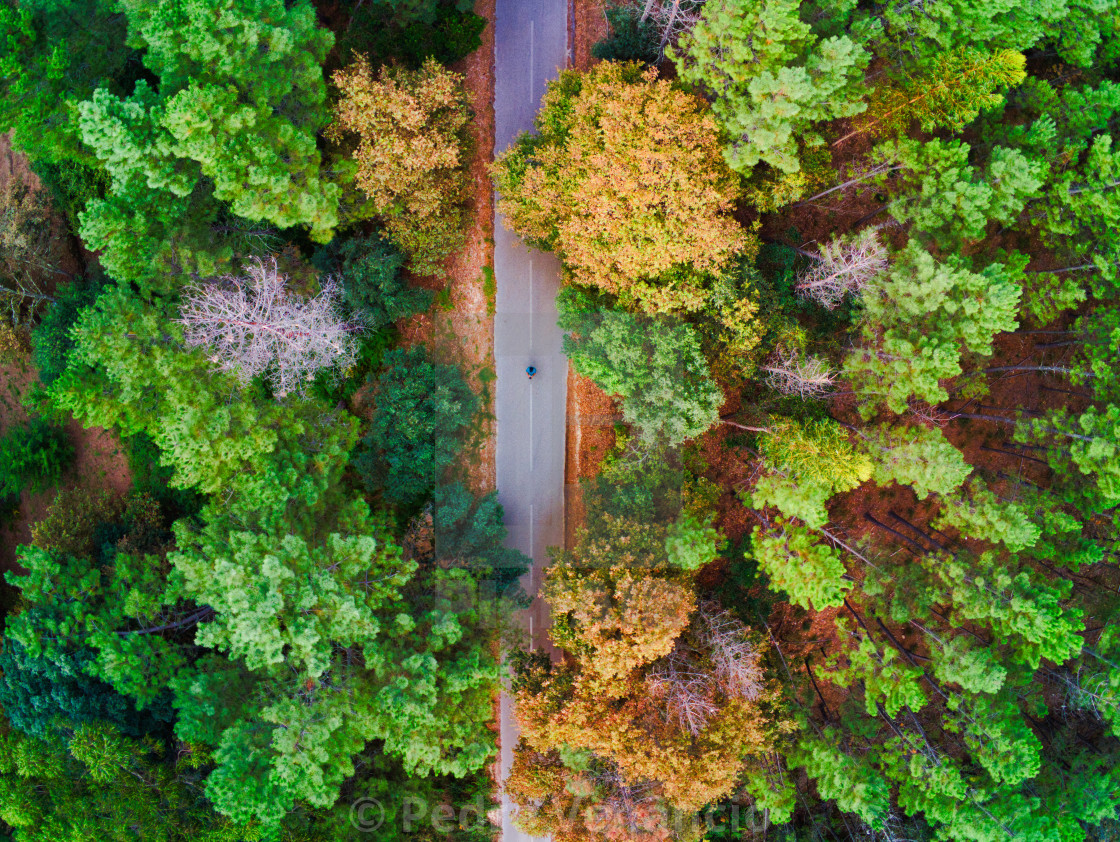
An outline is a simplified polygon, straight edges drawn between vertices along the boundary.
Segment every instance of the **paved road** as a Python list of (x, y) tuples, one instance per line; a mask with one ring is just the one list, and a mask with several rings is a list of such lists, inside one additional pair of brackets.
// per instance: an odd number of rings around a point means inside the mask
[[(564, 477), (567, 362), (563, 356), (554, 300), (560, 281), (559, 264), (553, 256), (530, 250), (506, 229), (499, 214), (495, 221), (495, 272), (497, 285), (495, 330), (497, 443), (496, 448), (497, 487), (509, 533), (508, 543), (533, 557), (534, 564), (521, 583), (529, 594), (536, 594), (547, 559), (546, 547), (564, 543)], [(495, 151), (502, 152), (520, 132), (530, 129), (546, 84), (567, 64), (567, 0), (496, 0), (495, 37)], [(501, 780), (508, 775), (517, 734), (509, 696), (503, 692), (500, 705)], [(538, 598), (521, 619), (534, 649), (547, 644), (548, 607)], [(502, 794), (502, 842), (521, 842), (531, 839), (512, 825), (510, 803)], [(532, 363), (539, 373), (529, 382), (524, 370)]]

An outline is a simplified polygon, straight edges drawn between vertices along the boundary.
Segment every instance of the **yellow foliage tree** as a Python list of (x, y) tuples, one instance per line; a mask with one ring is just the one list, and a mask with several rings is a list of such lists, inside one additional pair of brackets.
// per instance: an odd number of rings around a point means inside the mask
[[(611, 692), (606, 692), (598, 666), (599, 650), (575, 648), (575, 663), (553, 666), (537, 658), (522, 667), (518, 676), (516, 713), (523, 739), (516, 752), (525, 756), (510, 790), (529, 800), (565, 800), (564, 794), (549, 794), (549, 787), (574, 783), (568, 772), (599, 774), (617, 772), (616, 787), (644, 787), (649, 798), (667, 808), (690, 813), (734, 790), (746, 757), (764, 752), (774, 726), (765, 709), (776, 697), (762, 674), (759, 648), (751, 642), (744, 627), (725, 613), (701, 608), (667, 655), (616, 679)], [(552, 752), (568, 757), (561, 770), (549, 759)], [(589, 838), (610, 838), (599, 833)]]
[(691, 573), (670, 569), (665, 545), (666, 527), (602, 514), (594, 536), (585, 531), (573, 552), (559, 553), (542, 590), (557, 620), (553, 635), (559, 645), (586, 654), (587, 674), (604, 694), (614, 694), (632, 670), (669, 653), (675, 641), (687, 626), (695, 605)]
[(409, 255), (411, 269), (423, 275), (440, 272), (444, 258), (463, 245), (467, 188), (465, 133), (470, 117), (462, 76), (450, 71), (429, 57), (418, 71), (400, 67), (385, 67), (375, 79), (368, 58), (359, 55), (350, 66), (334, 73), (333, 81), (340, 93), (333, 124), (327, 130), (328, 138), (339, 143), (356, 140), (353, 156), (356, 165), (355, 182), (366, 195), (394, 243)]
[(539, 135), (522, 135), (493, 166), (500, 197), (499, 208), (518, 235), (561, 256), (576, 283), (597, 287), (620, 297), (623, 304), (654, 313), (698, 311), (706, 305), (705, 276), (718, 273), (736, 254), (748, 251), (749, 239), (731, 215), (740, 193), (739, 182), (724, 161), (715, 121), (705, 101), (634, 63), (602, 62), (585, 73), (568, 71), (549, 86), (536, 121)]

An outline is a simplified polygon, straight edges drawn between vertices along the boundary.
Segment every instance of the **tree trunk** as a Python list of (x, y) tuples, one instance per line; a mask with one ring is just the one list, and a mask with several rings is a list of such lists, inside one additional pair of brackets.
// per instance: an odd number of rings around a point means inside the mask
[(795, 203), (791, 208), (796, 208), (801, 207), (823, 197), (852, 185), (871, 179), (878, 175), (887, 174), (898, 170), (903, 169), (902, 165), (885, 166), (885, 165), (873, 169), (867, 173), (848, 180), (838, 185)]
[(946, 547), (922, 530), (892, 510), (887, 513), (890, 518), (904, 525), (927, 541), (937, 549), (945, 551)]
[(982, 444), (979, 449), (989, 452), (1002, 454), (1023, 459), (1048, 466), (1048, 463), (1044, 460), (1018, 453), (1013, 451), (996, 448), (992, 448)]
[(921, 556), (928, 555), (928, 551), (917, 542), (908, 536), (883, 523), (866, 511), (863, 515), (864, 519), (898, 538), (907, 544), (916, 554)]

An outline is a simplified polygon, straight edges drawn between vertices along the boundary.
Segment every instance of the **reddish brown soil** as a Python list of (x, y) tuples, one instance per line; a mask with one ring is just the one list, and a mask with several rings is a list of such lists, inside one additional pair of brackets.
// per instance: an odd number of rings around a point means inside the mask
[[(86, 429), (72, 419), (66, 426), (76, 454), (74, 464), (62, 483), (67, 487), (82, 485), (106, 488), (124, 494), (131, 485), (131, 477), (126, 460), (113, 436), (101, 428)], [(28, 354), (19, 354), (0, 358), (0, 432), (26, 419), (28, 413), (20, 401), (37, 378)], [(55, 494), (53, 488), (36, 494), (22, 493), (20, 505), (20, 514), (10, 528), (0, 529), (0, 571), (16, 568), (16, 549), (18, 545), (30, 543), (30, 525), (43, 517)], [(0, 187), (13, 178), (17, 178), (37, 188), (39, 180), (30, 172), (26, 158), (11, 148), (7, 135), (0, 137)], [(72, 273), (81, 268), (76, 258), (68, 250), (62, 220), (56, 222), (59, 247), (58, 257), (62, 268)], [(48, 280), (44, 279), (49, 292), (51, 286)]]
[(617, 404), (591, 381), (569, 369), (568, 390), (566, 477), (566, 539), (569, 547), (573, 544), (576, 532), (583, 521), (584, 513), (579, 481), (596, 476), (601, 462), (615, 445), (614, 425), (623, 420)]
[(604, 12), (604, 0), (570, 0), (569, 4), (571, 48), (570, 66), (579, 70), (587, 70), (596, 60), (590, 55), (593, 45), (607, 36), (608, 28)]

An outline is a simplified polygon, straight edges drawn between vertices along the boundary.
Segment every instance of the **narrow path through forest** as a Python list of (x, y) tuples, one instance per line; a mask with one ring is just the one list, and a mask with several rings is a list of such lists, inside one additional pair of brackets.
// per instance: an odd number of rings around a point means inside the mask
[[(547, 558), (547, 547), (564, 543), (564, 487), (567, 362), (563, 355), (554, 299), (560, 283), (560, 267), (554, 256), (529, 249), (505, 227), (499, 214), (495, 220), (496, 319), (494, 344), (497, 376), (495, 408), (497, 421), (496, 469), (498, 494), (505, 512), (510, 544), (533, 558), (533, 565), (522, 581), (526, 591), (535, 596)], [(497, 0), (495, 27), (495, 153), (503, 152), (520, 132), (530, 129), (547, 81), (555, 78), (567, 61), (567, 0)], [(517, 736), (510, 697), (503, 692), (500, 703), (501, 781), (508, 776)], [(522, 618), (532, 647), (547, 645), (547, 605), (537, 598)], [(519, 842), (530, 838), (513, 827), (510, 800), (502, 793), (502, 841)], [(539, 372), (530, 382), (525, 370), (532, 364)]]

